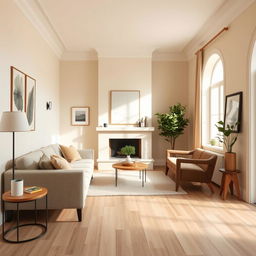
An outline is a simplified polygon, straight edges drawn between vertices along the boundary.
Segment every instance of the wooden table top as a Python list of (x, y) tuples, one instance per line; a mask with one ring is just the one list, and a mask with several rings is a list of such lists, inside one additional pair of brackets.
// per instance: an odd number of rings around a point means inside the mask
[(137, 162), (132, 166), (130, 166), (122, 165), (122, 162), (114, 164), (111, 166), (116, 169), (131, 171), (139, 170), (143, 170), (149, 167), (148, 166), (148, 165), (144, 163), (138, 162)]
[[(48, 191), (47, 188), (42, 187), (42, 191), (40, 191), (30, 194), (23, 192), (25, 193), (21, 196), (11, 196), (11, 191), (9, 191), (5, 192), (2, 196), (3, 201), (10, 202), (17, 202), (15, 203), (22, 202), (31, 201), (42, 198), (43, 197), (46, 195), (47, 195)], [(25, 188), (27, 188), (26, 186)]]

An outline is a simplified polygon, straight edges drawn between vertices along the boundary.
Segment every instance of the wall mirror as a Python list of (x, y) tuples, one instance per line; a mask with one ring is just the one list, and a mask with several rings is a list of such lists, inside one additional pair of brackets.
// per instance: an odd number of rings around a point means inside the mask
[(137, 123), (140, 118), (140, 91), (138, 90), (114, 90), (110, 91), (110, 124), (117, 125), (133, 125), (137, 124)]

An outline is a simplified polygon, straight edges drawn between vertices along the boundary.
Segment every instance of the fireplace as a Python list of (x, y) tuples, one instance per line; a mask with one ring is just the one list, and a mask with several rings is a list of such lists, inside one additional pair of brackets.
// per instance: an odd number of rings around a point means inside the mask
[(115, 138), (114, 139), (110, 138), (109, 141), (110, 157), (119, 158), (123, 158), (127, 156), (122, 155), (120, 151), (121, 151), (121, 148), (127, 145), (136, 147), (135, 148), (135, 155), (131, 155), (132, 158), (141, 158), (141, 139), (136, 139), (118, 138), (119, 139)]

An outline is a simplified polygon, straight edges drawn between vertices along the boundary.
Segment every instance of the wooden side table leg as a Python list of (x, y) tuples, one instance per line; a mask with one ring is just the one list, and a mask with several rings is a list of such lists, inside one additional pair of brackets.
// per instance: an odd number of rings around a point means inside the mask
[(233, 176), (234, 185), (235, 187), (238, 199), (240, 199), (240, 187), (239, 186), (238, 175), (236, 174), (234, 175)]
[(225, 177), (224, 186), (223, 195), (222, 196), (223, 200), (226, 200), (228, 189), (231, 179), (230, 175), (228, 174), (226, 174)]
[(229, 185), (231, 195), (235, 194), (233, 192), (233, 178), (232, 178)]

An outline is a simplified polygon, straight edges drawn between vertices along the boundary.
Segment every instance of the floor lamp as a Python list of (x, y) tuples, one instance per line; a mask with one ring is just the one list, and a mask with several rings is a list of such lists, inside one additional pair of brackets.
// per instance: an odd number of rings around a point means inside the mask
[(14, 111), (12, 112), (3, 112), (2, 115), (0, 123), (0, 132), (12, 132), (13, 138), (13, 144), (12, 149), (13, 153), (12, 158), (12, 179), (14, 182), (15, 178), (15, 132), (22, 132), (29, 131), (29, 127), (27, 118), (25, 112), (18, 111)]

